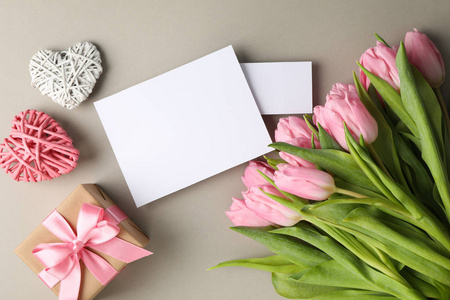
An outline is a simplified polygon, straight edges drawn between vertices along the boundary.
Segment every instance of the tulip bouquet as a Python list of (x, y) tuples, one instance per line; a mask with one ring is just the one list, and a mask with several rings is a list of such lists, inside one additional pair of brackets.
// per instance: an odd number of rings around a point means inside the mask
[(354, 84), (335, 84), (327, 97), (325, 105), (315, 107), (313, 116), (281, 118), (275, 132), (276, 142), (270, 146), (279, 152), (279, 158), (266, 158), (267, 162), (251, 161), (242, 178), (248, 190), (242, 193), (243, 199), (234, 198), (230, 210), (225, 213), (235, 225), (232, 229), (265, 245), (274, 255), (268, 257), (227, 261), (215, 267), (242, 266), (271, 272), (273, 285), (278, 293), (287, 298), (310, 299), (450, 299), (450, 185), (448, 173), (450, 166), (449, 117), (439, 89), (444, 79), (444, 65), (440, 53), (426, 35), (416, 30), (406, 34), (404, 43), (391, 47), (377, 34), (378, 44), (364, 53), (359, 62), (360, 71), (359, 78), (354, 73)]

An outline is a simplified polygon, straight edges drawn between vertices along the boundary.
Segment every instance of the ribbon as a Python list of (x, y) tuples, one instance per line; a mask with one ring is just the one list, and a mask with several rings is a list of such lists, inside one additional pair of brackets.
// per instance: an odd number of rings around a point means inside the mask
[(116, 225), (120, 224), (123, 220), (127, 219), (128, 217), (119, 207), (118, 205), (113, 205), (105, 209), (106, 215), (105, 213), (104, 220), (105, 220), (112, 224)]
[(116, 237), (120, 230), (116, 222), (127, 215), (113, 207), (119, 219), (110, 216), (106, 217), (102, 208), (90, 204), (84, 203), (81, 208), (78, 217), (76, 235), (64, 218), (55, 210), (41, 224), (62, 241), (62, 243), (50, 243), (37, 245), (33, 250), (33, 255), (41, 261), (45, 267), (38, 275), (50, 289), (60, 282), (59, 300), (77, 300), (79, 294), (81, 279), (80, 259), (89, 270), (102, 285), (107, 285), (119, 272), (100, 256), (90, 251), (86, 247), (99, 251), (124, 262), (129, 263), (153, 253)]

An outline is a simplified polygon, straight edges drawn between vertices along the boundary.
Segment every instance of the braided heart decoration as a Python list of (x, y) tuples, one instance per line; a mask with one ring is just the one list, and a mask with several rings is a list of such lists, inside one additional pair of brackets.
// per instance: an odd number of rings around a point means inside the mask
[(73, 109), (86, 99), (92, 91), (97, 80), (103, 71), (101, 64), (101, 55), (94, 44), (87, 42), (75, 44), (66, 51), (56, 52), (49, 50), (42, 50), (36, 53), (30, 60), (29, 68), (32, 80), (32, 86), (38, 88), (43, 95), (47, 95), (55, 102), (69, 109)]
[(56, 121), (45, 113), (34, 110), (27, 110), (14, 117), (12, 123), (12, 127), (10, 135), (0, 146), (0, 167), (4, 169), (14, 180), (19, 181), (34, 182), (52, 179), (68, 173), (76, 167), (79, 155), (79, 151), (72, 145), (72, 140)]

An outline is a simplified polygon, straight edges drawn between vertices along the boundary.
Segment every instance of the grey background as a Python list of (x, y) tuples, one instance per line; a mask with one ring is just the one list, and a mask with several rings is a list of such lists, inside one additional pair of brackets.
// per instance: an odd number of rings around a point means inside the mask
[[(100, 295), (97, 299), (281, 299), (272, 288), (269, 274), (261, 271), (239, 268), (228, 268), (211, 271), (205, 270), (224, 260), (264, 256), (270, 254), (264, 247), (228, 229), (232, 225), (223, 212), (230, 206), (232, 196), (239, 196), (244, 187), (240, 180), (244, 164), (140, 208), (136, 208), (95, 110), (93, 102), (191, 61), (230, 44), (234, 47), (241, 62), (313, 61), (314, 103), (323, 104), (328, 91), (335, 82), (351, 83), (353, 71), (357, 70), (355, 62), (365, 50), (375, 44), (374, 31), (393, 44), (404, 38), (405, 33), (415, 27), (427, 33), (434, 41), (443, 54), (445, 62), (450, 60), (450, 1), (298, 1), (238, 0), (216, 1), (207, 0), (137, 1), (0, 1), (0, 135), (2, 139), (8, 135), (12, 118), (21, 111), (30, 108), (44, 111), (55, 118), (72, 137), (81, 153), (78, 167), (71, 173), (50, 181), (37, 183), (17, 183), (0, 171), (0, 226), (1, 230), (0, 265), (1, 299), (53, 299), (53, 295), (12, 251), (79, 183), (98, 183), (151, 238), (149, 248), (155, 255), (128, 266)], [(29, 58), (40, 49), (63, 50), (80, 41), (91, 41), (99, 47), (102, 55), (104, 72), (89, 99), (73, 112), (64, 109), (30, 86)], [(263, 118), (272, 132), (280, 116)], [(447, 83), (442, 89), (445, 99), (450, 95)], [(200, 147), (197, 158), (202, 159)]]

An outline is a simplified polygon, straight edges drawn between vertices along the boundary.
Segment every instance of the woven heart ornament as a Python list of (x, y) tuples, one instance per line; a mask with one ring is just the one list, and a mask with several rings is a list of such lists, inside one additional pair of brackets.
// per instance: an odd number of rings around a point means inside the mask
[(76, 107), (87, 98), (94, 88), (96, 81), (102, 73), (101, 59), (100, 54), (95, 45), (87, 42), (77, 44), (65, 51), (57, 52), (49, 50), (42, 50), (35, 54), (30, 61), (29, 68), (32, 80), (32, 86), (38, 88), (43, 95), (47, 95), (55, 102), (71, 110)]
[(79, 151), (72, 145), (72, 140), (56, 121), (45, 113), (34, 110), (28, 110), (16, 116), (12, 122), (12, 127), (10, 135), (4, 141), (0, 146), (0, 167), (4, 169), (14, 180), (19, 181), (34, 182), (52, 179), (68, 173), (76, 167), (79, 155)]

